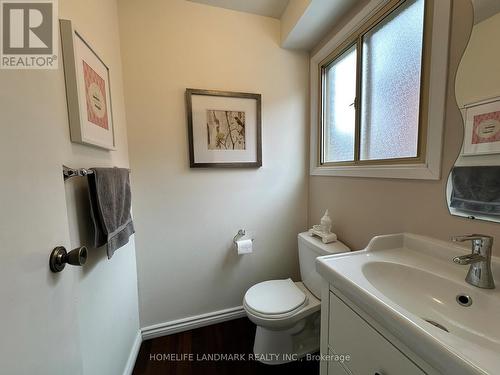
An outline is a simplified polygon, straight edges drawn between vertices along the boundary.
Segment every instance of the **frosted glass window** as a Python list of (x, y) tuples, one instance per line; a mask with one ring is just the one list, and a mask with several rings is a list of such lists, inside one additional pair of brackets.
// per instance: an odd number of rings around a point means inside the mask
[(324, 88), (323, 139), (323, 162), (335, 162), (350, 161), (354, 160), (355, 128), (355, 105), (354, 105), (356, 94), (356, 46), (354, 45), (325, 67), (324, 80)]
[(419, 112), (422, 51), (424, 20), (424, 0), (408, 0), (363, 36), (362, 90), (361, 111), (360, 160), (370, 160), (414, 157), (418, 155)]

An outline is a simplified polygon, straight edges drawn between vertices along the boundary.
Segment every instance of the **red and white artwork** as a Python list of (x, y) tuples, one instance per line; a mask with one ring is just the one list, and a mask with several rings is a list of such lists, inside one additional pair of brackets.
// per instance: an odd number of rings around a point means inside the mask
[(490, 143), (500, 141), (500, 111), (496, 111), (487, 113), (475, 115), (473, 119), (472, 139), (471, 142), (473, 144)]
[(83, 67), (85, 87), (87, 113), (88, 121), (104, 129), (109, 130), (107, 105), (106, 100), (106, 95), (105, 80), (100, 76), (83, 60)]

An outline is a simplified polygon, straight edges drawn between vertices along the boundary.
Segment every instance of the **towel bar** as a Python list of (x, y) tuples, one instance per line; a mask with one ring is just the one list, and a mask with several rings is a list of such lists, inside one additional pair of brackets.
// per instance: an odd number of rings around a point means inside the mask
[(63, 173), (64, 181), (65, 181), (70, 178), (75, 177), (84, 177), (86, 176), (95, 173), (90, 169), (82, 168), (76, 169), (70, 168), (64, 165), (63, 166)]
[(82, 168), (78, 169), (69, 168), (69, 167), (63, 165), (63, 173), (64, 181), (72, 177), (83, 177), (93, 173), (93, 171), (89, 169)]

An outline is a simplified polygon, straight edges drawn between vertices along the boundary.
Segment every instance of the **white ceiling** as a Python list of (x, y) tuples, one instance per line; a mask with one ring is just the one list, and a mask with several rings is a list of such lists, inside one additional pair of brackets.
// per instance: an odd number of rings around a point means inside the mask
[(187, 0), (193, 2), (239, 11), (246, 12), (279, 19), (283, 13), (290, 0)]
[(472, 0), (474, 7), (474, 23), (478, 23), (500, 12), (500, 0)]

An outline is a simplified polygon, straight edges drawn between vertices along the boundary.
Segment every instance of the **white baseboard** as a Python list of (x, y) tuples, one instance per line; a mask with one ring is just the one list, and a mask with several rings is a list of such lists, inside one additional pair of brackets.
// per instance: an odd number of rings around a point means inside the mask
[(158, 324), (145, 327), (141, 329), (142, 339), (145, 340), (163, 336), (214, 324), (239, 318), (246, 316), (245, 312), (242, 306), (231, 308), (181, 319)]
[(123, 374), (126, 375), (131, 375), (133, 371), (135, 364), (141, 345), (142, 341), (142, 336), (140, 328), (137, 333), (136, 337), (132, 346), (131, 351), (124, 370)]

